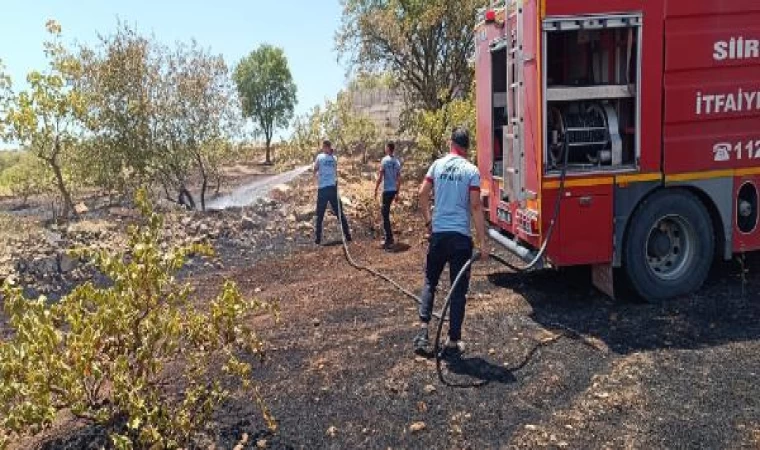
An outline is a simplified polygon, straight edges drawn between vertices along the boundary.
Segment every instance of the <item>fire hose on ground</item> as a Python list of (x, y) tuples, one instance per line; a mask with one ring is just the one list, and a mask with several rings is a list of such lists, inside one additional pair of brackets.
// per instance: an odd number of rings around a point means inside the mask
[[(443, 328), (443, 324), (450, 306), (452, 294), (474, 262), (482, 256), (476, 251), (458, 273), (453, 282), (446, 297), (440, 313), (432, 314), (438, 321), (434, 343), (433, 351), (436, 361), (436, 369), (439, 380), (446, 385), (462, 387), (476, 387), (484, 384), (484, 382), (470, 384), (465, 386), (452, 384), (446, 381), (443, 375), (441, 364), (443, 353), (440, 342)], [(561, 200), (565, 189), (566, 171), (569, 151), (566, 143), (564, 155), (564, 163), (560, 175), (558, 196), (545, 240), (536, 256), (525, 266), (521, 267), (513, 265), (501, 257), (489, 252), (489, 257), (516, 272), (526, 272), (535, 267), (543, 258), (559, 217)], [(338, 217), (338, 225), (341, 231), (341, 237), (344, 254), (348, 263), (358, 270), (365, 271), (387, 282), (420, 305), (422, 299), (392, 279), (369, 266), (358, 263), (351, 255), (345, 233), (341, 225), (341, 219), (343, 215), (340, 191), (336, 186)], [(548, 325), (563, 331), (553, 338), (539, 343), (528, 354), (524, 362), (517, 367), (523, 368), (539, 348), (547, 346), (557, 341), (564, 336), (580, 340), (583, 344), (596, 350), (600, 350), (597, 346), (589, 342), (578, 332), (566, 326), (554, 323)]]

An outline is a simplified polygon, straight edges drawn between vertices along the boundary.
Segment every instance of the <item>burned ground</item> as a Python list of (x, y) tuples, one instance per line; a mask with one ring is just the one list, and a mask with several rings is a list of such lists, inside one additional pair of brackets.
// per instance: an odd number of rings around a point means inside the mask
[[(305, 248), (296, 253), (224, 274), (239, 282), (246, 292), (280, 302), (285, 323), (278, 327), (266, 327), (264, 334), (273, 347), (266, 364), (255, 372), (281, 429), (275, 436), (258, 435), (272, 448), (504, 448), (508, 447), (603, 448), (724, 448), (757, 447), (760, 434), (758, 339), (760, 335), (760, 279), (752, 273), (743, 289), (734, 266), (720, 264), (708, 285), (694, 296), (659, 305), (609, 300), (573, 276), (549, 271), (518, 275), (492, 263), (481, 263), (475, 270), (465, 329), (468, 348), (464, 358), (445, 369), (447, 380), (454, 383), (484, 382), (480, 388), (452, 388), (438, 382), (433, 361), (413, 356), (410, 341), (415, 330), (415, 304), (384, 282), (349, 267), (339, 246), (319, 249)], [(419, 288), (424, 249), (420, 238), (411, 237), (408, 250), (391, 255), (380, 251), (376, 243), (361, 242), (351, 247), (357, 259), (368, 263), (407, 286)], [(244, 430), (253, 436), (260, 427), (252, 404), (239, 402), (220, 415), (221, 444), (232, 443)], [(749, 260), (750, 267), (757, 267), (758, 258)]]
[[(385, 282), (352, 268), (345, 260), (341, 245), (313, 246), (309, 222), (272, 204), (266, 223), (248, 235), (236, 229), (239, 221), (231, 212), (205, 215), (221, 259), (212, 264), (195, 261), (183, 276), (196, 287), (199, 301), (213, 296), (224, 278), (235, 280), (247, 296), (280, 302), (283, 323), (257, 318), (254, 324), (270, 345), (265, 364), (255, 363), (254, 376), (280, 427), (275, 435), (267, 432), (254, 401), (245, 398), (229, 402), (210, 425), (218, 448), (232, 448), (247, 434), (248, 447), (288, 448), (760, 448), (760, 358), (760, 278), (755, 271), (760, 265), (758, 256), (747, 258), (748, 279), (742, 284), (736, 263), (718, 264), (708, 284), (695, 295), (658, 305), (608, 299), (594, 290), (580, 272), (561, 273), (550, 270), (518, 275), (493, 262), (481, 262), (474, 268), (464, 332), (468, 347), (462, 359), (445, 366), (446, 380), (452, 384), (481, 383), (481, 387), (454, 388), (438, 381), (434, 361), (413, 355), (410, 342), (416, 330), (416, 304)], [(415, 291), (421, 287), (425, 242), (409, 205), (398, 217), (401, 245), (396, 253), (384, 253), (365, 222), (352, 218), (357, 242), (351, 245), (352, 255)], [(64, 423), (56, 428), (44, 448), (82, 448), (85, 443), (108, 442), (96, 429), (89, 434)], [(337, 222), (328, 216), (326, 240), (338, 243)], [(222, 217), (219, 233), (210, 217)]]

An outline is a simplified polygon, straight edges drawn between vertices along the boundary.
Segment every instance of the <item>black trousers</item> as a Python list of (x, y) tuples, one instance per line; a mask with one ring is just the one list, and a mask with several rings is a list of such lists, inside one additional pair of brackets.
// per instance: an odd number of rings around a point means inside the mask
[[(419, 315), (422, 322), (428, 323), (431, 319), (434, 303), (435, 292), (442, 273), (447, 263), (449, 264), (450, 278), (452, 285), (459, 272), (473, 255), (473, 243), (471, 238), (463, 234), (454, 232), (433, 233), (430, 238), (425, 270), (425, 281), (421, 297), (422, 301), (419, 310)], [(456, 341), (461, 340), (461, 331), (465, 315), (466, 295), (469, 289), (470, 273), (469, 268), (451, 296), (449, 336), (451, 340)]]
[(391, 206), (394, 200), (397, 195), (397, 191), (387, 191), (383, 192), (382, 203), (382, 207), (381, 211), (383, 220), (383, 225), (385, 236), (385, 243), (394, 243), (393, 235), (390, 218), (390, 214)]
[[(322, 239), (323, 229), (323, 223), (324, 217), (328, 204), (330, 205), (333, 212), (338, 217), (338, 202), (340, 201), (338, 198), (336, 185), (323, 188), (318, 189), (317, 202), (315, 232), (315, 242), (320, 243)], [(340, 209), (340, 220), (343, 231), (347, 239), (351, 239), (351, 236), (347, 220), (343, 212), (343, 206), (341, 202)]]

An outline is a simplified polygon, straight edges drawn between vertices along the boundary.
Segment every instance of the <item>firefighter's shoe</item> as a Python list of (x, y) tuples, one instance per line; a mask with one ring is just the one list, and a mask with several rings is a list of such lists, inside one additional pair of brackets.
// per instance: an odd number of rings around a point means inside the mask
[(392, 240), (388, 240), (390, 241), (385, 241), (383, 244), (383, 248), (384, 250), (389, 252), (393, 250), (395, 245), (394, 241)]
[(428, 345), (429, 347), (428, 328), (424, 326), (418, 333), (415, 337), (413, 341), (414, 351), (418, 354), (426, 352)]
[(457, 341), (454, 341), (448, 338), (443, 347), (441, 351), (441, 357), (445, 358), (448, 357), (457, 357), (464, 353), (465, 349), (465, 344), (461, 340)]

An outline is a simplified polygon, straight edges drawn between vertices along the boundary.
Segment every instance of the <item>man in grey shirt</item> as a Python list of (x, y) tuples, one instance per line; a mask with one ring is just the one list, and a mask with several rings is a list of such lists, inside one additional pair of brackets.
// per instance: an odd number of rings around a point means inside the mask
[[(424, 352), (429, 343), (428, 336), (428, 325), (431, 319), (436, 288), (445, 266), (448, 265), (452, 284), (459, 272), (473, 255), (473, 241), (471, 235), (471, 222), (474, 222), (476, 234), (476, 247), (484, 258), (487, 254), (485, 243), (485, 225), (480, 193), (480, 174), (477, 168), (466, 159), (470, 144), (469, 134), (465, 129), (456, 128), (451, 135), (451, 152), (433, 163), (430, 167), (420, 189), (419, 199), (426, 225), (431, 233), (426, 263), (424, 284), (419, 311), (421, 328), (414, 340), (415, 352)], [(469, 269), (453, 292), (451, 298), (449, 335), (443, 352), (461, 352), (464, 348), (461, 338), (461, 331), (465, 315), (465, 307), (470, 275)], [(430, 205), (430, 194), (434, 192), (435, 206), (431, 218)]]
[(320, 245), (322, 240), (323, 224), (324, 216), (328, 203), (331, 207), (333, 212), (336, 216), (340, 216), (341, 225), (347, 241), (351, 242), (351, 235), (345, 215), (343, 213), (343, 204), (338, 209), (339, 201), (337, 190), (337, 160), (333, 154), (334, 152), (329, 140), (323, 140), (322, 151), (317, 157), (314, 164), (313, 170), (316, 177), (318, 186), (316, 215), (315, 234), (315, 244)]
[(377, 199), (380, 185), (383, 184), (383, 188), (382, 207), (381, 211), (383, 219), (383, 224), (385, 236), (385, 241), (383, 247), (386, 250), (392, 250), (394, 242), (390, 219), (390, 210), (392, 204), (399, 194), (401, 179), (401, 164), (398, 158), (394, 156), (395, 150), (395, 145), (392, 141), (386, 144), (386, 155), (381, 161), (375, 189), (375, 198)]

